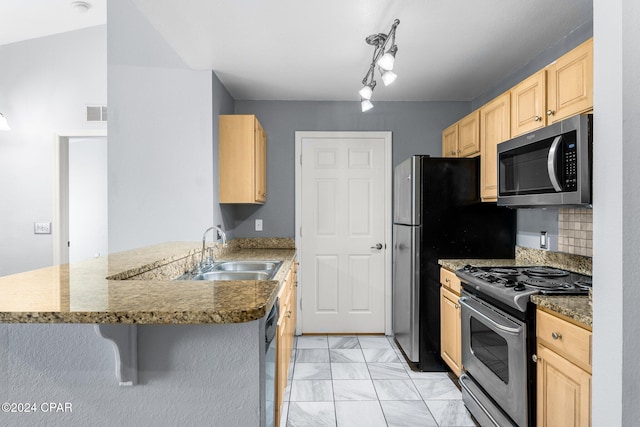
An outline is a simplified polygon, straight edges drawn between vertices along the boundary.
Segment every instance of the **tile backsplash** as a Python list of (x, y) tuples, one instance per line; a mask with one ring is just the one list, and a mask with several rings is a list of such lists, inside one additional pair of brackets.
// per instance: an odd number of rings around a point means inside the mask
[(568, 253), (593, 257), (593, 230), (592, 209), (580, 208), (563, 208), (559, 210), (558, 227), (558, 251)]

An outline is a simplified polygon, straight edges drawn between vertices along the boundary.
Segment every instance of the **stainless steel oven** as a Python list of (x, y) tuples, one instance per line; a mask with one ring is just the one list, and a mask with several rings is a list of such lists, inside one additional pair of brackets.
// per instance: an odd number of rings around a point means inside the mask
[(586, 294), (591, 286), (591, 278), (577, 273), (543, 266), (476, 267), (469, 265), (455, 272), (461, 280), (462, 286), (461, 298), (462, 362), (465, 373), (460, 377), (463, 399), (467, 407), (482, 426), (508, 426), (531, 427), (535, 426), (535, 389), (536, 367), (532, 357), (535, 347), (535, 308), (530, 301), (530, 296), (538, 294), (555, 295), (575, 295)]
[[(462, 329), (462, 363), (467, 373), (461, 379), (461, 385), (465, 391), (466, 399), (478, 404), (484, 409), (486, 420), (481, 420), (482, 416), (476, 416), (483, 425), (512, 425), (511, 421), (505, 418), (500, 408), (520, 426), (527, 426), (528, 401), (527, 378), (527, 342), (528, 334), (525, 321), (516, 318), (486, 303), (463, 290), (460, 300)], [(469, 375), (489, 396), (479, 393), (470, 386)], [(492, 400), (499, 402), (499, 407), (492, 402)]]

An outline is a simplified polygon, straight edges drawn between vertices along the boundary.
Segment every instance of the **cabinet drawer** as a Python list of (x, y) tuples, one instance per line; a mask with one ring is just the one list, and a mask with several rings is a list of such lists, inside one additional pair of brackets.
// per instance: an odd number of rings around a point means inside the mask
[(537, 310), (537, 319), (536, 334), (539, 343), (543, 343), (545, 346), (558, 353), (587, 370), (591, 373), (591, 332), (545, 312)]
[(444, 268), (440, 268), (440, 279), (441, 285), (455, 293), (460, 296), (461, 287), (460, 280), (454, 273)]

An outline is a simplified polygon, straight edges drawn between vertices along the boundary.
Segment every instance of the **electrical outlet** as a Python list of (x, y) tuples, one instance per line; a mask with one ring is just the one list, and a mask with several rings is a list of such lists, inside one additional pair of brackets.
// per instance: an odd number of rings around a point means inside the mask
[(263, 231), (263, 220), (261, 219), (256, 219), (255, 222), (255, 231)]
[(49, 222), (35, 222), (34, 225), (34, 234), (51, 234), (51, 223)]
[(548, 238), (547, 231), (541, 231), (540, 234), (540, 248), (545, 249), (549, 248), (548, 247)]

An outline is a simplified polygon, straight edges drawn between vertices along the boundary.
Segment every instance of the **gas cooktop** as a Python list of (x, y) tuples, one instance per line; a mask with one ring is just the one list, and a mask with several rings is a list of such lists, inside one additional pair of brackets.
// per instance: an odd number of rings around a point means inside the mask
[(586, 295), (592, 284), (591, 277), (565, 270), (542, 266), (494, 267), (478, 267), (467, 265), (455, 272), (458, 277), (477, 291), (506, 304), (522, 312), (526, 312), (529, 296), (537, 294), (552, 295)]

